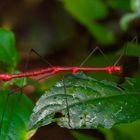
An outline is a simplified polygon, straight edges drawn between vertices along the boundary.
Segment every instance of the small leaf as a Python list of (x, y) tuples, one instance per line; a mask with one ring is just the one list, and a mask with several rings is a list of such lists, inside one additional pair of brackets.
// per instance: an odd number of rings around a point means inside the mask
[(28, 96), (22, 96), (20, 99), (19, 94), (20, 93), (16, 93), (10, 96), (9, 97), (7, 104), (5, 104), (6, 99), (7, 97), (8, 91), (0, 91), (0, 117), (2, 116), (3, 110), (6, 105), (6, 110), (3, 121), (1, 130), (0, 139), (1, 140), (28, 140), (31, 135), (31, 133), (35, 133), (35, 130), (31, 131), (32, 132), (27, 132), (27, 126), (29, 119), (29, 117), (31, 113), (33, 106), (32, 102), (26, 97)]
[(128, 27), (130, 23), (131, 22), (136, 19), (139, 18), (140, 18), (140, 12), (136, 12), (134, 13), (130, 13), (123, 16), (120, 21), (120, 25), (123, 30), (127, 30)]
[(127, 55), (131, 56), (140, 57), (140, 44), (132, 43), (127, 43)]
[[(126, 43), (126, 54), (129, 56), (140, 57), (140, 44), (134, 43), (128, 42), (130, 43)], [(118, 54), (122, 54), (124, 52), (124, 48), (123, 48), (119, 50), (118, 53)]]
[(131, 0), (131, 9), (136, 12), (140, 12), (140, 0)]
[[(52, 122), (57, 122), (60, 126), (64, 127), (77, 129), (86, 128), (97, 128), (99, 127), (110, 128), (116, 124), (123, 123), (131, 122), (136, 120), (140, 118), (139, 107), (140, 109), (140, 98), (139, 94), (127, 91), (126, 92), (117, 87), (116, 83), (110, 83), (103, 81), (100, 82), (90, 77), (89, 77), (82, 73), (78, 73), (65, 79), (66, 91), (65, 95), (64, 85), (62, 81), (58, 82), (56, 86), (53, 87), (49, 90), (40, 98), (35, 107), (31, 116), (30, 120), (29, 129), (37, 128), (51, 123)], [(61, 114), (59, 117), (55, 117), (56, 112)]]
[(6, 64), (10, 66), (12, 68), (16, 66), (19, 60), (19, 55), (15, 47), (15, 37), (13, 33), (12, 32), (2, 28), (0, 28), (0, 61), (1, 61)]

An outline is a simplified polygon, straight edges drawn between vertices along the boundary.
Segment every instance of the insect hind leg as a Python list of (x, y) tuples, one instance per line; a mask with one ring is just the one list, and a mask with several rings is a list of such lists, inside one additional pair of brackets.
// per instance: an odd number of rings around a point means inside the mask
[(38, 52), (33, 49), (32, 50), (31, 48), (30, 53), (33, 53), (39, 57), (43, 62), (51, 67), (53, 67), (53, 65), (48, 61), (41, 56)]
[[(9, 97), (14, 94), (15, 91), (19, 91), (20, 89), (20, 93), (18, 97), (17, 96), (17, 100), (15, 104), (15, 105), (19, 103), (22, 97), (23, 93), (23, 88), (31, 84), (26, 84), (28, 85), (22, 85), (22, 87), (15, 89), (14, 89), (8, 93), (5, 99), (4, 104), (4, 108), (2, 112), (2, 115), (0, 121), (0, 135), (1, 137), (1, 133), (3, 124), (4, 117), (6, 113), (6, 110), (8, 106)], [(29, 52), (29, 56), (27, 61), (24, 66), (24, 67), (27, 71), (28, 64), (29, 66), (30, 58), (32, 53), (36, 54), (40, 58), (48, 65), (52, 67), (53, 66), (38, 53), (33, 49), (32, 48)], [(11, 112), (12, 112), (12, 114), (14, 114), (15, 110), (16, 112), (16, 107), (14, 107)], [(22, 83), (24, 83), (25, 79), (26, 78), (23, 78)], [(8, 129), (10, 125), (10, 122), (7, 127)], [(39, 80), (43, 79), (43, 77), (39, 79)], [(14, 115), (13, 115), (12, 116), (11, 121), (12, 119)], [(47, 77), (46, 75), (45, 77)]]
[(89, 54), (82, 62), (80, 65), (81, 68), (89, 59), (95, 52), (99, 51), (100, 53), (101, 54), (102, 54), (105, 59), (108, 63), (108, 64), (112, 64), (112, 63), (108, 58), (103, 52), (101, 48), (97, 46), (89, 53)]

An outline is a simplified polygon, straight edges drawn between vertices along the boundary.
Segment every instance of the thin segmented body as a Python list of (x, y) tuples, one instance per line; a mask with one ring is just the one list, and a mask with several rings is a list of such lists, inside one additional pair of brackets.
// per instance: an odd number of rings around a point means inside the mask
[(111, 74), (114, 72), (116, 72), (121, 73), (122, 71), (122, 67), (118, 66), (117, 66), (113, 65), (115, 66), (99, 67), (96, 68), (92, 67), (75, 67), (77, 66), (73, 67), (62, 67), (56, 66), (58, 67), (52, 67), (48, 68), (35, 71), (29, 72), (20, 73), (16, 74), (7, 74), (9, 73), (0, 74), (0, 80), (7, 81), (8, 81), (15, 78), (26, 77), (36, 76), (44, 74), (51, 73), (55, 74), (61, 72), (71, 71), (72, 73), (73, 74), (74, 74), (80, 71), (103, 71), (108, 73)]

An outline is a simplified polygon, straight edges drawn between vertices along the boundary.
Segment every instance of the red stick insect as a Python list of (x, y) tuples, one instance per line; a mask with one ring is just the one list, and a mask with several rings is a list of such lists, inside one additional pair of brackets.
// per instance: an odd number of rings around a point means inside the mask
[(0, 74), (0, 80), (7, 81), (12, 80), (10, 79), (25, 77), (37, 76), (39, 75), (51, 73), (54, 74), (62, 72), (71, 71), (72, 73), (73, 74), (74, 74), (80, 71), (104, 71), (110, 74), (114, 73), (112, 72), (116, 72), (121, 73), (122, 72), (122, 68), (119, 66), (115, 66), (99, 67), (94, 68), (92, 67), (75, 67), (77, 66), (73, 67), (62, 67), (56, 66), (58, 67), (54, 67), (38, 70), (39, 71), (28, 72), (16, 74), (10, 74), (6, 73), (4, 74)]
[[(55, 66), (53, 67), (48, 61), (47, 63), (52, 67), (48, 68), (42, 69), (35, 71), (29, 72), (25, 72), (17, 74), (7, 74), (9, 73), (0, 74), (0, 80), (4, 81), (8, 81), (15, 78), (29, 77), (34, 76), (38, 76), (44, 74), (50, 74), (48, 73), (54, 74), (58, 73), (63, 72), (71, 71), (72, 74), (74, 74), (80, 71), (88, 72), (97, 71), (103, 71), (109, 73), (107, 74), (112, 74), (113, 72), (122, 73), (122, 67), (120, 66), (116, 66), (116, 64), (117, 64), (119, 60), (118, 60), (117, 61), (113, 66), (99, 67), (82, 67), (83, 65), (93, 53), (97, 50), (99, 50), (104, 57), (108, 60), (104, 55), (100, 48), (98, 47), (97, 46), (81, 64), (78, 68), (77, 66), (71, 67), (65, 67)], [(32, 51), (34, 52), (40, 56), (38, 53), (33, 50)], [(118, 58), (120, 59), (122, 57)]]
[[(31, 72), (25, 72), (17, 74), (7, 74), (9, 73), (0, 74), (0, 80), (4, 81), (8, 81), (15, 78), (28, 77), (32, 76), (36, 76), (45, 74), (49, 74), (45, 77), (43, 77), (37, 80), (40, 80), (55, 74), (57, 73), (70, 71), (73, 75), (74, 74), (80, 71), (86, 71), (88, 72), (97, 71), (101, 72), (99, 71), (107, 72), (108, 74), (112, 74), (114, 72), (121, 73), (122, 71), (122, 67), (120, 66), (116, 66), (116, 65), (120, 59), (121, 58), (121, 56), (118, 60), (113, 66), (99, 67), (82, 67), (83, 65), (96, 50), (98, 50), (104, 55), (100, 48), (98, 47), (96, 47), (88, 56), (79, 67), (75, 66), (76, 67), (64, 67), (56, 66), (58, 67), (50, 65), (52, 67), (48, 68), (47, 68)], [(1, 127), (2, 127), (3, 119), (5, 114), (6, 106), (8, 99), (9, 95), (13, 94), (16, 91), (22, 89), (27, 86), (30, 84), (28, 84), (22, 87), (12, 91), (7, 97), (5, 102), (5, 106), (0, 123), (1, 123)], [(68, 106), (68, 102), (66, 97), (66, 101), (67, 109), (69, 112)], [(66, 94), (65, 82), (64, 85), (64, 93)], [(68, 112), (69, 125), (70, 127), (70, 121), (69, 114)], [(31, 51), (35, 52), (37, 55), (41, 56), (33, 50)], [(19, 101), (20, 100), (22, 93), (21, 94), (19, 97)]]

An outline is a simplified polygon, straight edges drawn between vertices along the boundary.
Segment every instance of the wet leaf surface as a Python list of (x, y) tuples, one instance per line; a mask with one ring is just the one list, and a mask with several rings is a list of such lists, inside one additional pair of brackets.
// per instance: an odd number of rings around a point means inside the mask
[[(52, 123), (50, 122), (55, 122), (59, 125), (63, 127), (71, 128), (75, 129), (88, 128), (97, 128), (99, 127), (110, 128), (114, 125), (120, 123), (125, 123), (134, 121), (140, 118), (139, 110), (140, 106), (140, 98), (139, 93), (127, 90), (123, 90), (118, 87), (115, 83), (104, 81), (98, 81), (90, 77), (89, 77), (82, 73), (78, 73), (68, 77), (64, 79), (65, 84), (61, 81), (59, 82), (53, 87), (44, 94), (38, 101), (34, 109), (30, 119), (29, 129), (37, 128)], [(60, 117), (54, 117), (57, 112), (61, 113)], [(64, 91), (66, 88), (66, 94)]]

